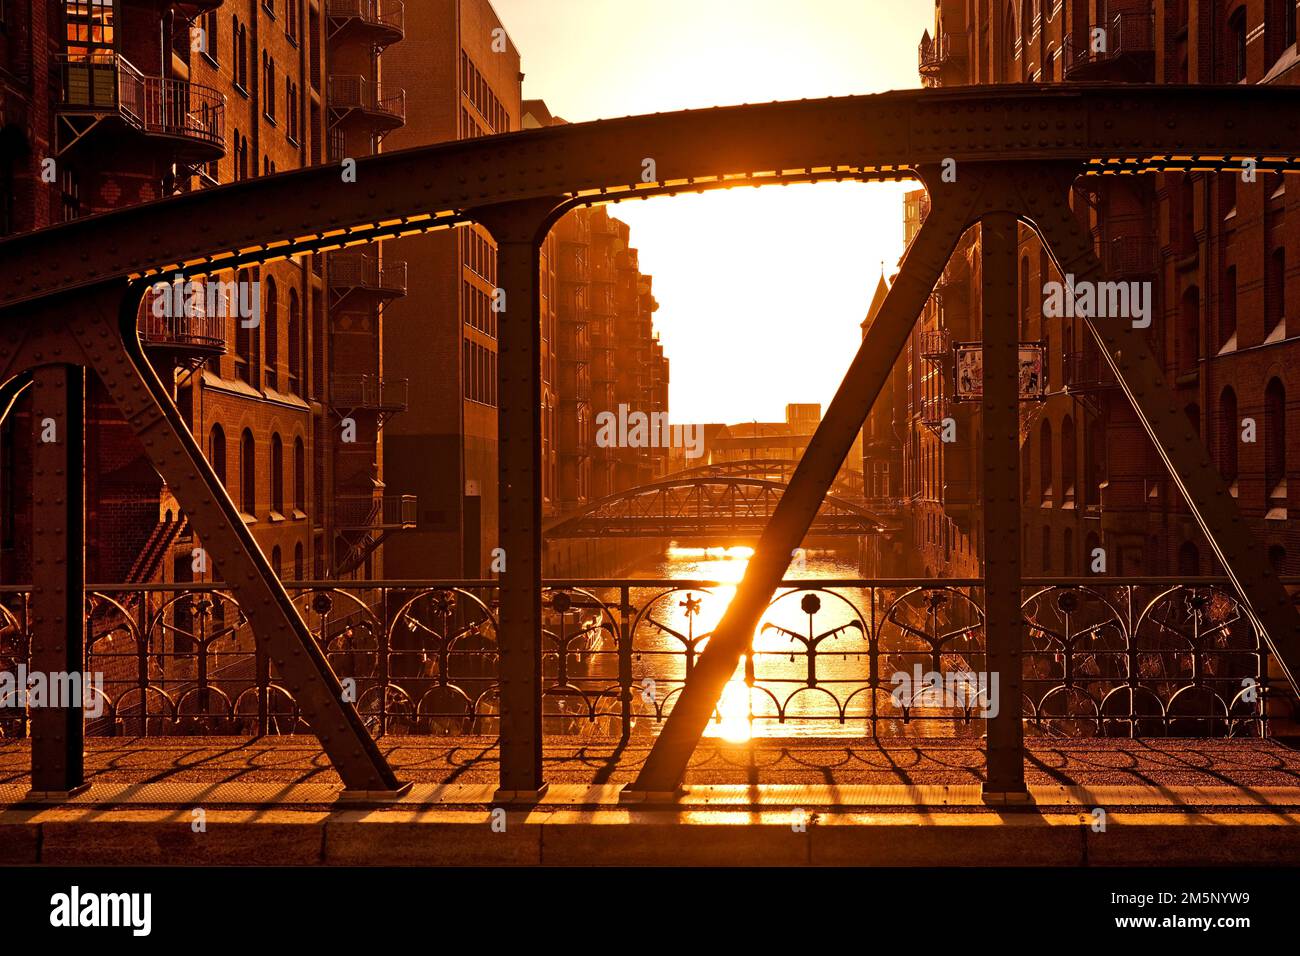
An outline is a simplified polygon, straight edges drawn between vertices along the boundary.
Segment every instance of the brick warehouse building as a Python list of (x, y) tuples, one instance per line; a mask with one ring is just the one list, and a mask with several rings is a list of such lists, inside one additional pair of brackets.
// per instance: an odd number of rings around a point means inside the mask
[[(1283, 573), (1300, 572), (1300, 500), (1290, 505), (1290, 473), (1300, 466), (1300, 421), (1293, 407), (1300, 392), (1300, 187), (1294, 177), (1209, 174), (1192, 171), (1144, 176), (1087, 178), (1075, 189), (1074, 204), (1112, 278), (1152, 283), (1150, 341), (1177, 395), (1230, 486), (1248, 526)], [(1021, 342), (1042, 344), (1046, 358), (1046, 400), (1022, 405), (1023, 546), (1029, 567), (1053, 574), (1087, 574), (1096, 548), (1105, 548), (1108, 574), (1213, 574), (1218, 563), (1080, 322), (1043, 316), (1043, 284), (1061, 281), (1035, 237), (1021, 226), (1020, 259)], [(927, 86), (1012, 82), (1106, 81), (1299, 84), (1295, 0), (1112, 0), (1108, 3), (1040, 0), (936, 0), (935, 31), (920, 40), (919, 69)], [(901, 526), (901, 572), (968, 575), (979, 568), (978, 406), (953, 402), (953, 343), (980, 338), (978, 229), (964, 237), (911, 337), (888, 391), (871, 418), (891, 417), (893, 438), (882, 420), (868, 425), (866, 469), (883, 473), (888, 491), (910, 505)], [(907, 197), (908, 239), (926, 212), (921, 191)], [(946, 416), (957, 422), (959, 441), (944, 444), (937, 431)]]
[[(167, 4), (126, 0), (0, 3), (0, 186), (2, 235), (220, 183), (369, 153), (403, 120), (402, 92), (382, 86), (380, 53), (402, 37), (402, 3), (378, 0), (191, 0)], [(384, 379), (380, 353), (382, 306), (405, 286), (400, 265), (369, 253), (301, 257), (211, 279), (257, 284), (261, 320), (248, 326), (221, 310), (158, 318), (146, 298), (139, 327), (149, 355), (165, 382), (174, 382), (177, 404), (271, 561), (285, 578), (380, 573), (378, 544), (387, 533), (411, 523), (410, 504), (383, 496), (381, 425), (406, 402), (399, 387)], [(194, 574), (192, 536), (177, 506), (92, 374), (88, 393), (89, 577), (96, 581), (188, 580), (219, 575), (219, 568)], [(21, 401), (5, 423), (0, 465), (0, 576), (8, 582), (29, 579), (30, 423)]]
[[(496, 537), (495, 338), (489, 300), (495, 284), (491, 239), (473, 227), (400, 244), (301, 258), (211, 277), (214, 282), (257, 284), (262, 320), (250, 329), (224, 311), (158, 318), (146, 299), (139, 328), (151, 357), (274, 567), (287, 579), (479, 573)], [(521, 128), (519, 56), (507, 39), (487, 0), (410, 4), (392, 0), (200, 0), (159, 5), (138, 0), (0, 3), (0, 187), (0, 234), (9, 234), (168, 195), (309, 164), (338, 163), (376, 150)], [(99, 582), (213, 579), (220, 570), (193, 571), (196, 542), (174, 501), (92, 375), (88, 456), (91, 579)], [(617, 399), (653, 412), (667, 407), (667, 363), (649, 325), (654, 300), (627, 244), (627, 228), (603, 214), (618, 299), (604, 347), (636, 361), (619, 365)], [(0, 581), (29, 579), (31, 422), (21, 399), (5, 422), (0, 449)], [(553, 234), (544, 248), (544, 473), (550, 513), (558, 515), (563, 411), (557, 353), (558, 241)], [(601, 453), (607, 478), (601, 493), (638, 482), (661, 472), (656, 451)], [(533, 101), (527, 126), (555, 122), (543, 103)], [(461, 322), (428, 322), (430, 314), (460, 316)], [(43, 180), (47, 158), (57, 175)]]
[[(495, 244), (486, 228), (473, 225), (450, 232), (411, 237), (384, 245), (410, 265), (407, 294), (387, 307), (383, 351), (386, 374), (410, 384), (408, 409), (385, 429), (383, 450), (386, 491), (394, 500), (417, 500), (417, 526), (385, 544), (385, 571), (391, 578), (477, 577), (490, 572), (497, 535), (497, 315), (491, 307), (496, 286)], [(650, 278), (639, 273), (627, 226), (597, 209), (581, 209), (560, 221), (542, 246), (541, 267), (543, 494), (547, 516), (561, 515), (595, 498), (651, 479), (663, 471), (660, 450), (597, 449), (594, 442), (594, 415), (623, 401), (648, 413), (667, 410), (667, 363), (652, 330), (653, 297)], [(558, 124), (543, 101), (523, 101), (520, 56), (488, 0), (429, 0), (407, 8), (404, 40), (385, 56), (385, 74), (408, 91), (405, 123), (385, 141), (391, 149)], [(567, 547), (550, 559), (562, 563), (571, 553)], [(576, 276), (575, 257), (591, 266)], [(575, 243), (574, 230), (596, 240)]]

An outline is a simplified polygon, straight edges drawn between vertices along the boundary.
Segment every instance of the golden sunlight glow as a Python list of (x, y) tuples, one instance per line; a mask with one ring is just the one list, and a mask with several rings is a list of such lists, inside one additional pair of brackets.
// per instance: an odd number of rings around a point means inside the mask
[(716, 736), (730, 742), (742, 743), (752, 739), (752, 729), (749, 717), (749, 702), (750, 688), (741, 680), (732, 680), (727, 684), (717, 706), (721, 721), (711, 726), (709, 736)]
[[(787, 402), (821, 402), (825, 408), (860, 341), (860, 327), (883, 264), (892, 273), (903, 247), (901, 184), (825, 183), (782, 187), (744, 188), (674, 197), (631, 199), (612, 206), (609, 213), (632, 226), (632, 239), (661, 307), (654, 320), (672, 365), (670, 415), (679, 422), (782, 420)], [(934, 5), (926, 0), (890, 4), (890, 16), (881, 16), (879, 5), (852, 0), (747, 0), (740, 15), (735, 4), (702, 4), (694, 0), (660, 0), (649, 17), (640, 5), (569, 0), (494, 0), (494, 6), (523, 59), (524, 97), (544, 99), (552, 113), (571, 122), (722, 105), (872, 93), (917, 86), (916, 43), (923, 30), (933, 27)]]

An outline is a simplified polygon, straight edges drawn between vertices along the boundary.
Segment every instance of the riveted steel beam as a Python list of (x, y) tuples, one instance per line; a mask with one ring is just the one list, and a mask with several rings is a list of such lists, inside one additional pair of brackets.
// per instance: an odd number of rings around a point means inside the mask
[(1021, 573), (1019, 447), (1019, 341), (1017, 311), (1017, 217), (1011, 212), (997, 212), (982, 218), (980, 236), (983, 343), (982, 454), (983, 543), (986, 665), (988, 673), (998, 675), (998, 701), (986, 701), (996, 709), (987, 721), (985, 794), (1025, 794), (1021, 685), (1024, 626), (1021, 604)]
[(342, 688), (328, 662), (179, 413), (163, 383), (145, 357), (135, 327), (142, 289), (128, 290), (119, 286), (86, 292), (68, 312), (66, 328), (136, 434), (151, 462), (172, 490), (216, 568), (246, 616), (260, 651), (268, 656), (337, 770), (349, 795), (393, 795), (410, 787), (399, 782), (352, 705), (344, 700)]
[(705, 648), (634, 783), (627, 790), (667, 795), (678, 792), (691, 756), (726, 685), (751, 642), (762, 615), (788, 567), (793, 551), (800, 546), (939, 277), (965, 229), (976, 220), (984, 204), (985, 180), (977, 175), (959, 175), (956, 183), (944, 183), (937, 169), (924, 177), (931, 186), (932, 209), (908, 251), (901, 270), (796, 469), (760, 541), (733, 598)]
[(28, 370), (12, 377), (0, 385), (0, 425), (5, 421), (22, 395), (33, 384), (33, 374)]
[[(740, 185), (840, 174), (851, 180), (893, 179), (922, 165), (1074, 160), (1117, 174), (1176, 168), (1241, 169), (1241, 157), (1257, 158), (1260, 169), (1300, 166), (1300, 92), (1293, 87), (1054, 84), (1049, 87), (997, 86), (899, 91), (869, 96), (752, 105), (641, 116), (528, 130), (359, 158), (356, 183), (343, 183), (338, 166), (327, 164), (227, 185), (46, 229), (0, 243), (0, 259), (6, 262), (0, 308), (65, 289), (172, 267), (198, 272), (254, 260), (390, 237), (437, 226), (437, 216), (450, 222), (465, 209), (559, 195), (604, 200), (709, 188), (721, 182)], [(647, 159), (654, 161), (655, 182), (643, 182)]]
[(70, 675), (82, 675), (84, 664), (85, 513), (84, 448), (85, 371), (78, 365), (54, 364), (39, 367), (32, 373), (33, 467), (32, 555), (33, 579), (30, 662), (32, 675), (43, 674), (47, 696), (62, 688), (72, 699), (47, 699), (31, 705), (31, 787), (33, 798), (62, 798), (85, 788), (83, 699), (88, 689)]
[[(1237, 504), (1195, 429), (1174, 398), (1174, 394), (1150, 348), (1145, 333), (1125, 318), (1087, 319), (1087, 325), (1107, 363), (1242, 601), (1243, 609), (1264, 638), (1294, 689), (1300, 687), (1300, 617), (1260, 545), (1238, 510)], [(1075, 170), (1053, 171), (1028, 171), (1023, 182), (1025, 210), (1063, 276), (1074, 275), (1076, 284), (1105, 280), (1102, 265), (1093, 248), (1091, 237), (1068, 205)]]
[[(533, 801), (545, 793), (542, 754), (542, 605), (541, 314), (540, 249), (564, 199), (550, 198), (473, 211), (497, 242), (497, 277), (504, 304), (498, 323), (498, 392), (499, 542), (505, 567), (500, 573), (498, 624), (500, 716), (500, 777), (497, 801)], [(475, 575), (482, 569), (465, 569)]]

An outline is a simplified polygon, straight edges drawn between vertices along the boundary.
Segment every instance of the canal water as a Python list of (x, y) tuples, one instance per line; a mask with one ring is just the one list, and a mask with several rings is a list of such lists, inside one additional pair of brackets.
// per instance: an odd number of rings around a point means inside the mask
[[(914, 707), (906, 723), (889, 698), (891, 675), (919, 663), (929, 671), (929, 647), (908, 629), (926, 630), (926, 611), (907, 603), (893, 604), (907, 592), (854, 587), (812, 589), (778, 589), (755, 634), (751, 655), (740, 663), (705, 734), (735, 741), (758, 737), (859, 737), (872, 735), (874, 711), (876, 731), (883, 735), (952, 736), (955, 714), (949, 709)], [(680, 692), (690, 665), (706, 645), (744, 573), (752, 550), (744, 547), (703, 548), (672, 545), (642, 560), (626, 572), (628, 578), (718, 582), (710, 586), (637, 587), (629, 593), (635, 609), (632, 670), (638, 733), (655, 732), (661, 724), (653, 718), (669, 711)], [(789, 570), (787, 580), (854, 579), (860, 576), (854, 555), (835, 551), (805, 550), (802, 562)], [(871, 634), (881, 616), (880, 690), (873, 697), (869, 687)], [(617, 678), (615, 655), (604, 653), (591, 660), (584, 674), (589, 682)]]

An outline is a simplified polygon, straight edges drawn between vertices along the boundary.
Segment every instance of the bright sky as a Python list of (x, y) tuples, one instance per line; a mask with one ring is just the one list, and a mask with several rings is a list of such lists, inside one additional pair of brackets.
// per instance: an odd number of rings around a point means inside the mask
[[(884, 261), (891, 272), (903, 250), (902, 197), (906, 184), (845, 184), (740, 189), (618, 204), (608, 211), (630, 225), (643, 272), (651, 274), (660, 308), (654, 320), (671, 362), (670, 415), (675, 422), (782, 420), (787, 402), (820, 402), (825, 410), (860, 341), (860, 327)], [(491, 1), (522, 56), (525, 98), (543, 98), (553, 113), (573, 122), (627, 115), (745, 103), (870, 93), (918, 86), (916, 44), (933, 22), (932, 0), (506, 0)]]

